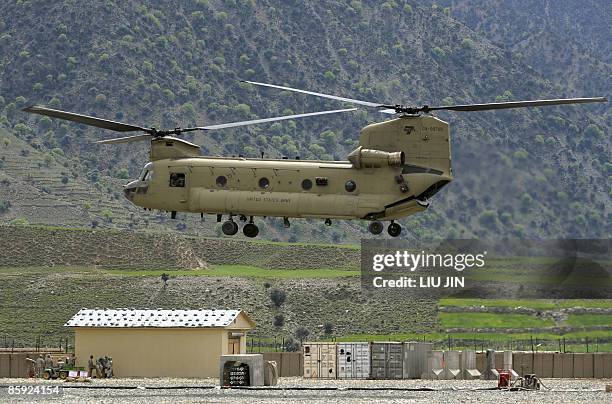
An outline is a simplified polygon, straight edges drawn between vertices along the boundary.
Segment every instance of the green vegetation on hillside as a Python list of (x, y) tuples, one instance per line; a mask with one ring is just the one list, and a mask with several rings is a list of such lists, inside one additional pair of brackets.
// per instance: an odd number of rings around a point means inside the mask
[(440, 312), (439, 317), (443, 327), (450, 328), (516, 328), (539, 327), (549, 327), (555, 324), (551, 319), (539, 319), (532, 316), (519, 314), (503, 314), (481, 313), (448, 313)]
[(445, 298), (440, 300), (440, 306), (454, 306), (458, 307), (475, 306), (498, 307), (523, 307), (537, 309), (558, 309), (574, 307), (599, 308), (612, 308), (612, 300), (605, 300), (601, 299), (595, 300), (589, 300), (577, 299), (556, 301), (544, 299), (531, 300), (519, 299), (507, 299), (503, 300), (495, 299), (481, 299), (459, 298)]
[[(185, 232), (220, 237), (214, 218), (202, 223), (197, 215), (180, 214), (177, 221), (168, 220), (166, 213), (146, 212), (129, 205), (121, 196), (121, 185), (137, 174), (147, 160), (146, 144), (96, 146), (91, 141), (113, 136), (106, 131), (24, 114), (19, 109), (34, 103), (159, 128), (225, 122), (340, 107), (341, 103), (256, 88), (238, 81), (243, 78), (296, 86), (370, 101), (422, 105), (601, 95), (609, 94), (609, 31), (604, 4), (562, 1), (543, 14), (538, 6), (522, 0), (516, 8), (480, 0), (442, 1), (443, 7), (400, 0), (380, 4), (360, 1), (325, 1), (314, 4), (284, 0), (190, 1), (149, 2), (114, 0), (83, 5), (81, 1), (12, 1), (0, 3), (0, 88), (0, 222), (25, 219), (28, 223)], [(455, 182), (435, 197), (429, 210), (404, 221), (407, 237), (608, 237), (611, 228), (608, 181), (610, 172), (609, 107), (598, 105), (463, 114), (439, 113), (439, 117), (451, 123)], [(350, 114), (185, 136), (200, 145), (204, 154), (259, 156), (260, 150), (273, 157), (299, 155), (303, 158), (343, 159), (355, 147), (361, 127), (386, 118), (373, 111), (360, 111)], [(356, 242), (367, 233), (363, 223), (337, 221), (330, 229), (313, 220), (296, 220), (285, 230), (280, 219), (259, 220), (262, 239), (288, 241)]]

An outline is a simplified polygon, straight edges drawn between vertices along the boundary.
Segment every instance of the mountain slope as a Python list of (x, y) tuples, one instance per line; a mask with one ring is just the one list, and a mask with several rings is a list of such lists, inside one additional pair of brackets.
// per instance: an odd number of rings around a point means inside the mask
[[(59, 148), (73, 167), (84, 189), (92, 189), (103, 180), (100, 193), (86, 200), (97, 212), (120, 191), (118, 177), (135, 176), (147, 159), (146, 145), (94, 146), (90, 142), (112, 134), (82, 126), (27, 116), (17, 109), (35, 103), (156, 127), (169, 127), (224, 122), (339, 106), (335, 103), (241, 85), (239, 78), (250, 78), (374, 101), (436, 104), (599, 95), (577, 92), (592, 89), (561, 80), (555, 59), (543, 58), (529, 64), (520, 41), (503, 41), (477, 33), (481, 27), (451, 10), (408, 2), (325, 1), (316, 4), (291, 1), (111, 1), (93, 4), (80, 0), (68, 0), (56, 2), (28, 1), (1, 5), (0, 48), (4, 57), (0, 61), (1, 121), (12, 143), (23, 142), (46, 153)], [(609, 154), (610, 148), (608, 107), (602, 105), (464, 114), (438, 114), (452, 124), (456, 181), (434, 198), (432, 209), (405, 221), (408, 237), (455, 236), (598, 237), (610, 234)], [(355, 146), (360, 127), (385, 118), (373, 112), (363, 111), (353, 114), (193, 135), (186, 138), (202, 145), (204, 154), (257, 156), (262, 149), (269, 155), (343, 159)], [(354, 241), (365, 234), (362, 223), (341, 223), (328, 232), (319, 222), (300, 221), (286, 233), (278, 221), (270, 220), (262, 233), (266, 239)], [(162, 228), (215, 235), (215, 226), (192, 217), (171, 223), (154, 214), (145, 214), (117, 199), (112, 223), (99, 219), (100, 225), (141, 228), (152, 222)], [(22, 215), (32, 222), (90, 225), (92, 218), (72, 212), (70, 221), (61, 212), (40, 214), (20, 207), (38, 200), (41, 186), (26, 194), (30, 202), (14, 199), (9, 189), (1, 195), (11, 206), (0, 218), (4, 222)], [(19, 177), (14, 151), (0, 173)], [(550, 14), (552, 23), (569, 16), (572, 7)], [(57, 188), (58, 200), (71, 201), (72, 190)], [(590, 40), (602, 46), (606, 36), (591, 35)], [(591, 51), (585, 58), (604, 57)], [(502, 2), (488, 7), (503, 10)], [(593, 20), (594, 25), (605, 23), (605, 18)], [(22, 156), (32, 166), (34, 157)]]

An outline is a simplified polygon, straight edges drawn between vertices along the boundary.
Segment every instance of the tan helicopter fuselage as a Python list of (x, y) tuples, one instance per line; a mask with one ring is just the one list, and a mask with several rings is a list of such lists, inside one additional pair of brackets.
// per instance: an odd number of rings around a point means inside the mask
[(125, 187), (125, 195), (131, 202), (146, 209), (211, 214), (300, 218), (394, 220), (425, 210), (428, 205), (427, 200), (443, 186), (452, 180), (449, 127), (447, 123), (431, 116), (404, 116), (388, 121), (370, 125), (362, 129), (358, 149), (349, 155), (348, 161), (327, 161), (206, 157), (200, 155), (199, 147), (183, 140), (166, 137), (153, 140), (151, 146), (151, 162), (146, 165), (140, 177)]

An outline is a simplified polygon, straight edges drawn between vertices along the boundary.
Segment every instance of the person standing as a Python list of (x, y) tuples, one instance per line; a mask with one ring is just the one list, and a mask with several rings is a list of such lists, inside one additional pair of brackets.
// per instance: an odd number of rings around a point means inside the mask
[(50, 355), (51, 354), (47, 354), (45, 360), (44, 366), (48, 369), (49, 368), (53, 368), (53, 361)]
[(45, 365), (45, 361), (42, 354), (39, 354), (39, 355), (35, 362), (36, 372), (36, 377), (42, 377), (42, 374), (44, 370)]
[(88, 361), (88, 372), (90, 377), (92, 378), (94, 377), (93, 372), (94, 369), (96, 369), (95, 363), (94, 362), (93, 355), (90, 355), (90, 357)]
[(32, 378), (36, 375), (35, 374), (36, 361), (30, 358), (29, 355), (26, 357), (27, 365), (27, 376), (28, 378)]

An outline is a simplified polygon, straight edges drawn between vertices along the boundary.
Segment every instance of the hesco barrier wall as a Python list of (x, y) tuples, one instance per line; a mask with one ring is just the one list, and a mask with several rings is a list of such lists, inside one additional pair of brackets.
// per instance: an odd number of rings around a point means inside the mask
[(277, 364), (278, 377), (292, 377), (303, 376), (304, 366), (304, 356), (302, 352), (267, 352), (263, 354), (264, 361), (275, 361)]
[(68, 355), (58, 352), (56, 349), (51, 351), (27, 352), (22, 351), (18, 352), (0, 352), (0, 378), (23, 378), (28, 377), (28, 361), (25, 360), (28, 357), (34, 360), (41, 354), (45, 357), (48, 352), (56, 363), (59, 358), (63, 359)]

